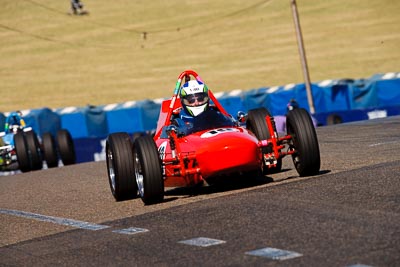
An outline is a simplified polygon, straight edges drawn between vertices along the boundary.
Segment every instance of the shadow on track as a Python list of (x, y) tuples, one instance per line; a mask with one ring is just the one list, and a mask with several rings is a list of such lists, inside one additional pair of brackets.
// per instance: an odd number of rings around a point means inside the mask
[[(251, 176), (250, 179), (248, 174), (246, 178), (244, 175), (236, 175), (234, 176), (229, 176), (219, 177), (215, 179), (208, 185), (198, 185), (190, 187), (183, 187), (173, 188), (165, 191), (165, 196), (189, 196), (204, 195), (223, 192), (253, 187), (273, 182), (272, 178), (265, 176)], [(169, 198), (168, 201), (172, 201)]]

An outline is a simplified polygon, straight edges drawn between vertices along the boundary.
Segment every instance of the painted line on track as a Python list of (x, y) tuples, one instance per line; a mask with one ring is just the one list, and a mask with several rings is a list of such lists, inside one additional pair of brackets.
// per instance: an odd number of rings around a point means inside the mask
[(384, 145), (396, 144), (400, 142), (400, 141), (387, 141), (389, 142), (385, 142), (370, 144), (369, 147), (372, 147)]
[(278, 249), (276, 248), (267, 247), (265, 248), (259, 249), (251, 251), (245, 253), (246, 255), (257, 256), (267, 258), (274, 260), (278, 260), (280, 261), (300, 257), (303, 255), (301, 254), (296, 252)]
[(227, 242), (223, 240), (214, 239), (203, 237), (197, 237), (199, 238), (195, 238), (187, 240), (179, 241), (178, 243), (195, 246), (203, 247), (207, 247), (215, 245), (219, 245)]
[[(110, 228), (111, 226), (102, 225), (81, 221), (70, 219), (58, 217), (44, 215), (16, 210), (0, 209), (0, 214), (4, 214), (21, 217), (46, 222), (82, 229), (95, 231)], [(117, 230), (111, 231), (115, 233), (122, 234), (131, 235), (139, 233), (148, 232), (148, 229), (133, 227)]]
[(112, 231), (112, 232), (122, 234), (132, 235), (135, 234), (147, 232), (149, 231), (148, 229), (132, 227), (129, 228), (117, 230)]
[(49, 216), (33, 213), (15, 210), (1, 209), (0, 210), (0, 214), (4, 214), (16, 216), (41, 221), (48, 222), (61, 225), (88, 230), (92, 230), (93, 231), (105, 229), (110, 227), (110, 226), (94, 224), (82, 221), (58, 217)]
[[(0, 209), (0, 214), (2, 214), (14, 216), (46, 222), (83, 229), (95, 231), (110, 228), (111, 226), (95, 224), (66, 218), (43, 215), (34, 213), (15, 210), (4, 209)], [(278, 249), (270, 247), (245, 252), (246, 255), (256, 256), (281, 261), (295, 258), (303, 256), (302, 254), (292, 251)], [(199, 237), (180, 241), (177, 243), (194, 246), (203, 247), (208, 247), (225, 243), (227, 241), (203, 237)], [(149, 230), (144, 228), (130, 227), (125, 229), (113, 230), (112, 232), (120, 234), (132, 235), (140, 233), (149, 232)], [(359, 264), (355, 264), (349, 265), (346, 267), (373, 267), (369, 265)]]

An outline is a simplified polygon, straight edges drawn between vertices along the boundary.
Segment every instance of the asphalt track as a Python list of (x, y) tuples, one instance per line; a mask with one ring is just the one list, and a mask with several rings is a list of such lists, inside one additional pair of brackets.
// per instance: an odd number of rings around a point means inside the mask
[(0, 266), (400, 266), (400, 116), (382, 119), (317, 128), (322, 162), (320, 175), (302, 178), (298, 176), (289, 158), (284, 159), (283, 172), (272, 175), (264, 180), (245, 182), (243, 178), (217, 186), (191, 190), (183, 189), (171, 189), (166, 192), (165, 203), (145, 207), (140, 199), (123, 202), (115, 202), (109, 190), (105, 162), (97, 162), (0, 177)]

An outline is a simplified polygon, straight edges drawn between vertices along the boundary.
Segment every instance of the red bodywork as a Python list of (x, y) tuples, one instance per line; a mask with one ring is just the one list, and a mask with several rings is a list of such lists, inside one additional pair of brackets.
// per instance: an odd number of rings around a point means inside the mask
[[(164, 183), (166, 187), (185, 186), (189, 186), (201, 183), (212, 177), (234, 173), (257, 170), (262, 170), (264, 157), (269, 155), (263, 155), (261, 148), (272, 144), (273, 151), (272, 153), (276, 158), (291, 153), (290, 151), (283, 154), (280, 150), (284, 147), (279, 145), (279, 140), (273, 130), (271, 119), (267, 116), (266, 121), (272, 137), (270, 140), (265, 140), (259, 141), (254, 134), (244, 127), (237, 126), (231, 127), (213, 128), (180, 137), (174, 131), (170, 131), (167, 137), (162, 137), (163, 128), (167, 126), (171, 125), (171, 119), (181, 107), (181, 103), (178, 94), (183, 79), (187, 76), (193, 76), (197, 80), (202, 81), (200, 77), (193, 71), (189, 70), (181, 73), (178, 79), (174, 93), (171, 99), (163, 101), (161, 108), (158, 122), (156, 132), (154, 137), (162, 162), (164, 174)], [(222, 114), (229, 115), (216, 99), (209, 89), (209, 94), (211, 102)], [(287, 136), (281, 140), (290, 138)]]

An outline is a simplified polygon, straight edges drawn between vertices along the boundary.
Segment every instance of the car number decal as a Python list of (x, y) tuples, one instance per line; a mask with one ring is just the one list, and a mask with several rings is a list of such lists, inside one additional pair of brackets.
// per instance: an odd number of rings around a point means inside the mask
[(168, 142), (166, 141), (162, 143), (161, 144), (158, 148), (159, 155), (162, 161), (163, 160), (165, 159), (166, 151), (167, 144)]
[(220, 134), (232, 132), (241, 132), (238, 129), (234, 128), (220, 128), (218, 129), (214, 129), (204, 133), (199, 137), (204, 138), (208, 138), (213, 137)]

